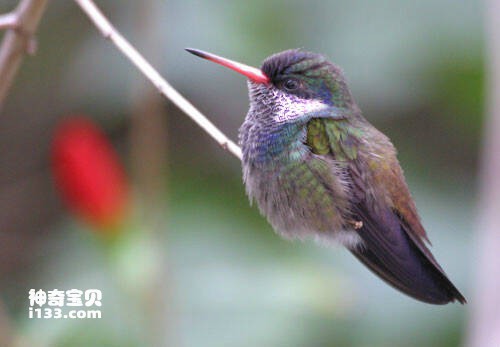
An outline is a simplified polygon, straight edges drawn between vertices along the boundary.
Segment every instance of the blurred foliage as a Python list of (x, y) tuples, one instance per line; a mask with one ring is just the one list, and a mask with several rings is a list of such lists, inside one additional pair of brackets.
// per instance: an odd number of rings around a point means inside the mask
[[(466, 308), (455, 305), (435, 307), (413, 301), (385, 285), (342, 249), (325, 249), (309, 243), (290, 243), (279, 238), (245, 196), (238, 162), (218, 147), (210, 138), (165, 100), (164, 110), (168, 121), (168, 165), (164, 206), (157, 225), (141, 219), (141, 191), (136, 191), (138, 216), (130, 226), (131, 237), (110, 250), (68, 215), (57, 196), (49, 172), (48, 151), (54, 125), (64, 116), (77, 111), (92, 115), (103, 125), (128, 164), (132, 85), (144, 78), (99, 34), (72, 2), (52, 2), (40, 27), (37, 56), (26, 59), (3, 112), (0, 133), (0, 292), (20, 336), (40, 346), (129, 346), (150, 345), (151, 336), (159, 333), (155, 343), (173, 346), (333, 346), (452, 347), (462, 342)], [(430, 0), (401, 2), (396, 0), (370, 1), (196, 1), (102, 1), (98, 3), (121, 32), (183, 93), (233, 139), (249, 105), (245, 83), (238, 75), (188, 56), (183, 47), (199, 47), (255, 66), (269, 54), (295, 46), (325, 54), (345, 69), (354, 94), (366, 117), (394, 141), (438, 260), (467, 297), (471, 290), (469, 246), (474, 217), (475, 179), (483, 116), (484, 78), (481, 3), (477, 1)], [(26, 316), (29, 288), (85, 289), (94, 287), (103, 290), (102, 320), (31, 320)], [(138, 36), (138, 20), (146, 7), (150, 14), (142, 21), (161, 34), (160, 54), (156, 56), (143, 47), (144, 39)], [(2, 12), (11, 9), (18, 1), (10, 0), (0, 5)], [(156, 272), (162, 285), (151, 278)]]

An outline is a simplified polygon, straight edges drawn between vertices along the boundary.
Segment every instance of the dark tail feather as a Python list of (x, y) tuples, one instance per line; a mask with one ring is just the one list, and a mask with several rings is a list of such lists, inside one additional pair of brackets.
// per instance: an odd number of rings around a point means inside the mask
[(399, 223), (392, 223), (385, 218), (385, 228), (381, 228), (369, 215), (363, 215), (363, 227), (357, 230), (363, 241), (363, 245), (355, 249), (350, 250), (356, 257), (372, 271), (389, 284), (404, 293), (418, 300), (432, 304), (446, 304), (450, 302), (457, 301), (463, 304), (467, 301), (437, 265), (433, 264), (408, 236)]
[[(446, 304), (456, 300), (462, 304), (466, 303), (465, 299), (462, 295), (448, 279), (439, 272), (426, 264), (419, 264), (409, 271), (409, 273), (416, 272), (422, 273), (412, 281), (404, 280), (397, 278), (368, 248), (360, 249), (350, 250), (352, 254), (373, 272), (390, 285), (409, 296), (421, 301), (432, 304)], [(423, 269), (418, 269), (419, 266)]]

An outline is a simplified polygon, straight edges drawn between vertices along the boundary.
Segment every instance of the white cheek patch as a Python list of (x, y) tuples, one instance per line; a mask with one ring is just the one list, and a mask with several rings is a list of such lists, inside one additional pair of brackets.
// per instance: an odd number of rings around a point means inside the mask
[(273, 117), (274, 121), (279, 123), (281, 122), (285, 122), (299, 118), (305, 114), (317, 112), (323, 110), (329, 106), (319, 100), (309, 99), (308, 100), (302, 99), (292, 95), (281, 94), (278, 100), (279, 100), (278, 104), (274, 107)]

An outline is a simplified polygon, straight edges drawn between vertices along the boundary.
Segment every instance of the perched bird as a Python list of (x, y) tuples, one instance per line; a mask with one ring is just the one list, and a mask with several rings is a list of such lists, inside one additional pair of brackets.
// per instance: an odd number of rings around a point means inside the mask
[(462, 304), (467, 301), (448, 278), (427, 247), (428, 240), (396, 156), (396, 150), (388, 138), (365, 119), (352, 96), (341, 69), (321, 55), (300, 50), (289, 50), (275, 54), (265, 59), (260, 69), (255, 68), (195, 49), (186, 49), (191, 53), (237, 71), (248, 78), (250, 108), (239, 132), (239, 139), (243, 154), (242, 164), (244, 181), (249, 198), (257, 203), (260, 211), (281, 236), (291, 239), (316, 239), (326, 243), (335, 242), (342, 244), (357, 258), (377, 275), (393, 287), (418, 300), (433, 304), (445, 304), (456, 300)]

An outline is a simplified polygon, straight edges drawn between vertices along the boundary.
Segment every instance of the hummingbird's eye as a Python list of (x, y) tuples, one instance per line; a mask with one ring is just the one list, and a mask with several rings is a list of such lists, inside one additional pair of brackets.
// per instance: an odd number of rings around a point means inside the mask
[(288, 78), (290, 79), (286, 79), (283, 83), (283, 86), (286, 90), (291, 91), (297, 90), (299, 87), (300, 86), (300, 82), (297, 80), (292, 78)]

